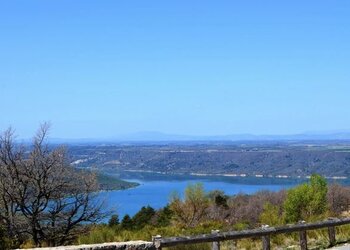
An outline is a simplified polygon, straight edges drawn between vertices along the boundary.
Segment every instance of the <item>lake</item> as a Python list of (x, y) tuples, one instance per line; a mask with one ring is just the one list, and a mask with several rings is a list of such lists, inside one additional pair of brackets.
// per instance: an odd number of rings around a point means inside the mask
[(102, 192), (98, 195), (106, 201), (106, 209), (118, 214), (121, 219), (125, 214), (134, 215), (143, 206), (149, 205), (156, 209), (163, 207), (167, 204), (172, 193), (177, 192), (182, 196), (187, 185), (200, 182), (203, 183), (205, 191), (217, 190), (221, 190), (230, 195), (241, 193), (251, 194), (263, 190), (278, 191), (282, 189), (286, 189), (305, 181), (304, 179), (287, 179), (267, 178), (245, 177), (211, 177), (203, 176), (199, 177), (187, 175), (165, 175), (149, 173), (125, 173), (116, 175), (124, 180), (141, 183), (138, 187), (130, 189), (124, 190)]

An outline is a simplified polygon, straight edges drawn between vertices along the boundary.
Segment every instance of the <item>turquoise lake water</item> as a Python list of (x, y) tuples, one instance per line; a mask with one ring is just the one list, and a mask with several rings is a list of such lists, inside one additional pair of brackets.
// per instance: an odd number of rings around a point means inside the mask
[(217, 190), (221, 190), (230, 195), (241, 193), (251, 194), (263, 190), (277, 191), (283, 189), (287, 189), (307, 180), (285, 179), (264, 178), (242, 177), (198, 177), (182, 175), (184, 176), (170, 176), (150, 174), (130, 174), (123, 176), (118, 176), (125, 180), (141, 183), (138, 187), (125, 190), (103, 192), (99, 195), (105, 202), (105, 209), (113, 213), (117, 213), (121, 219), (125, 214), (134, 215), (143, 206), (149, 205), (156, 209), (163, 207), (167, 204), (172, 193), (177, 191), (181, 196), (187, 185), (200, 182), (203, 183), (204, 188), (206, 191)]

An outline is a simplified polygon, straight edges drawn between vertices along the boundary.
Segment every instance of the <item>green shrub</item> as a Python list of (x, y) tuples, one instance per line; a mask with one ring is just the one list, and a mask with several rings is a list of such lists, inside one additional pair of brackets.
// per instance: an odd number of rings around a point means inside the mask
[(286, 199), (284, 205), (285, 218), (287, 223), (293, 223), (297, 222), (301, 220), (315, 220), (324, 217), (327, 210), (327, 184), (326, 180), (322, 177), (318, 175), (312, 175), (309, 183), (303, 184), (296, 187), (292, 189), (288, 190)]
[(281, 215), (280, 208), (279, 206), (275, 206), (270, 203), (266, 203), (264, 206), (263, 211), (260, 216), (260, 220), (261, 224), (263, 224), (271, 226), (275, 226), (282, 225), (283, 223), (283, 218)]

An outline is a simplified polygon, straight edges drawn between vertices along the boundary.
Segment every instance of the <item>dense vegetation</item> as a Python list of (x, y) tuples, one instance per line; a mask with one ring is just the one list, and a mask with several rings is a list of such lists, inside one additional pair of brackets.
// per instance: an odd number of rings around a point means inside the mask
[(294, 176), (308, 176), (316, 172), (328, 177), (341, 176), (350, 177), (350, 150), (349, 143), (343, 142), (314, 142), (310, 143), (304, 142), (300, 142), (296, 144), (290, 143), (261, 143), (257, 144), (251, 143), (234, 144), (228, 145), (212, 144), (175, 145), (177, 144), (163, 145), (133, 145), (125, 146), (121, 145), (99, 146), (101, 145), (79, 146), (70, 146), (69, 148), (72, 159), (76, 166), (83, 167), (92, 167), (97, 166), (101, 170), (109, 170), (148, 171), (175, 174), (173, 173), (184, 174), (188, 173), (207, 174), (237, 174), (273, 176), (281, 175)]
[(99, 186), (100, 189), (103, 190), (122, 190), (135, 187), (139, 185), (138, 183), (125, 181), (120, 179), (113, 176), (102, 173), (97, 173), (97, 179)]
[[(336, 184), (328, 185), (325, 179), (318, 175), (313, 175), (309, 182), (288, 190), (277, 192), (262, 191), (252, 195), (239, 194), (231, 197), (218, 190), (206, 193), (201, 184), (189, 185), (185, 191), (183, 199), (177, 195), (173, 195), (168, 205), (161, 209), (155, 210), (148, 206), (143, 208), (132, 217), (125, 215), (120, 221), (117, 215), (113, 215), (107, 224), (94, 225), (90, 227), (90, 232), (86, 235), (79, 237), (77, 243), (93, 243), (111, 241), (121, 241), (137, 239), (150, 240), (152, 236), (160, 234), (164, 237), (208, 233), (213, 229), (228, 230), (239, 230), (258, 227), (262, 225), (278, 226), (288, 223), (296, 223), (302, 220), (309, 222), (324, 219), (331, 216), (337, 217), (346, 216), (350, 203), (350, 189)], [(327, 245), (327, 233), (323, 230), (309, 232), (310, 244)], [(298, 236), (294, 234), (273, 237), (272, 243), (282, 246), (297, 244)], [(236, 243), (240, 248), (257, 249), (260, 241), (243, 240)], [(345, 240), (349, 240), (350, 227), (341, 227), (338, 231), (338, 235)], [(198, 246), (190, 246), (186, 249), (208, 249), (206, 244)], [(228, 246), (226, 242), (224, 248)]]

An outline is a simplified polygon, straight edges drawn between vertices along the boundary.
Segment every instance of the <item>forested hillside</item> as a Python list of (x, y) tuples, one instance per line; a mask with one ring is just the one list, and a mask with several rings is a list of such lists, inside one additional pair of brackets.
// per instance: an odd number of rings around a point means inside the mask
[(325, 143), (320, 142), (314, 143), (284, 143), (234, 144), (230, 145), (218, 144), (208, 144), (178, 145), (174, 144), (164, 145), (131, 145), (125, 146), (121, 145), (101, 146), (96, 145), (90, 146), (69, 146), (72, 164), (77, 167), (86, 167), (91, 168), (136, 171), (152, 171), (166, 173), (189, 173), (202, 174), (255, 175), (274, 176), (283, 175), (295, 177), (300, 176), (308, 176), (316, 172), (325, 176), (332, 177), (350, 176), (350, 143), (329, 142)]

